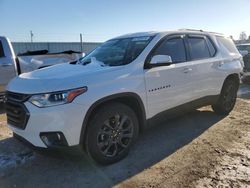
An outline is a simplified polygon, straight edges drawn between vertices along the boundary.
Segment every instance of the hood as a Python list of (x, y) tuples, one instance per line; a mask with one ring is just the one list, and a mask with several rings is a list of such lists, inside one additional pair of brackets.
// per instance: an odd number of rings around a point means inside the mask
[(91, 63), (86, 65), (76, 64), (61, 64), (41, 69), (31, 72), (22, 74), (11, 81), (8, 85), (6, 89), (8, 91), (20, 93), (31, 94), (50, 92), (58, 91), (76, 88), (80, 87), (87, 86), (90, 80), (93, 80), (93, 77), (98, 74), (99, 76), (105, 73), (119, 68), (118, 67), (102, 66), (96, 63)]

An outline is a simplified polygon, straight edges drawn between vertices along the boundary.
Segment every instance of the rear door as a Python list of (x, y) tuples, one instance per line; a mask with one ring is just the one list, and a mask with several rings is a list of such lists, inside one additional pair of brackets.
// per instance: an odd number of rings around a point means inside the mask
[(145, 82), (146, 84), (149, 118), (161, 112), (185, 103), (189, 101), (192, 96), (192, 90), (193, 86), (192, 77), (192, 62), (187, 62), (186, 46), (184, 41), (185, 35), (175, 35), (167, 37), (159, 43), (155, 49), (150, 53), (149, 62), (154, 55), (167, 55), (171, 56), (172, 60), (172, 64), (168, 66), (161, 66), (148, 69), (145, 69)]
[(215, 69), (220, 63), (219, 59), (216, 55), (216, 49), (210, 38), (208, 36), (195, 34), (189, 34), (186, 38), (187, 45), (189, 50), (189, 60), (192, 64), (193, 69), (192, 74), (193, 79), (192, 98), (193, 100), (201, 98), (210, 95), (215, 95), (218, 91), (217, 92), (218, 85), (217, 81), (220, 80), (216, 77), (218, 76)]
[(15, 63), (15, 58), (13, 50), (11, 46), (11, 44), (6, 38), (2, 37), (0, 37), (0, 93), (5, 91), (5, 87), (11, 79), (15, 77), (16, 75)]

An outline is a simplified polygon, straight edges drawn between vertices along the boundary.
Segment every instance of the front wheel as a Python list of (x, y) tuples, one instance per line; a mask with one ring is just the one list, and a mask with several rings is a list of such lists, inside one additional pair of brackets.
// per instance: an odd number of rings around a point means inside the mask
[(119, 103), (110, 103), (100, 108), (89, 122), (88, 127), (86, 142), (86, 148), (89, 155), (97, 162), (101, 164), (109, 164), (114, 163), (120, 160), (125, 157), (128, 153), (131, 146), (137, 138), (139, 129), (138, 120), (133, 110), (127, 106), (123, 104)]
[(221, 93), (217, 102), (213, 105), (212, 106), (213, 111), (218, 114), (221, 115), (228, 115), (233, 109), (235, 105), (237, 96), (237, 92), (239, 87), (239, 83), (237, 80), (233, 79), (227, 79), (224, 83), (222, 88)]

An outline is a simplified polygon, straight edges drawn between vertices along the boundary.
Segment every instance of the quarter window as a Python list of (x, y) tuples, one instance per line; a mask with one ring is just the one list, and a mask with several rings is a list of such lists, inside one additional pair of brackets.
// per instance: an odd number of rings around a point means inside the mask
[(209, 58), (210, 56), (209, 50), (207, 45), (206, 42), (205, 38), (201, 37), (188, 37), (189, 48), (190, 50), (190, 55), (192, 60), (201, 59)]
[(214, 56), (216, 52), (216, 50), (210, 39), (207, 39), (207, 42), (209, 50), (211, 56)]
[(186, 53), (183, 39), (179, 37), (180, 38), (174, 38), (166, 40), (160, 44), (160, 45), (156, 50), (154, 53), (154, 55), (169, 55), (171, 58), (173, 63), (177, 63), (186, 61)]
[(4, 53), (2, 43), (0, 41), (0, 58), (5, 56)]
[(222, 36), (217, 36), (217, 39), (219, 43), (224, 50), (229, 52), (230, 53), (234, 53), (238, 54), (239, 53), (233, 41), (229, 38), (221, 37)]

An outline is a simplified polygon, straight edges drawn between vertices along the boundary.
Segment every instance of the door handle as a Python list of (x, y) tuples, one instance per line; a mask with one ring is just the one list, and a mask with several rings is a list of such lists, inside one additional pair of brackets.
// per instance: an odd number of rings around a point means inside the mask
[(220, 67), (224, 65), (224, 62), (219, 62), (218, 65)]
[(192, 71), (192, 68), (184, 68), (183, 71), (183, 73), (187, 73)]
[(5, 67), (12, 66), (12, 64), (10, 63), (3, 63), (5, 64), (0, 64), (1, 67)]

